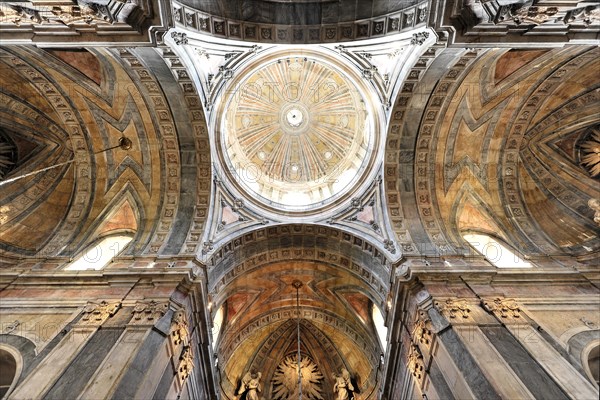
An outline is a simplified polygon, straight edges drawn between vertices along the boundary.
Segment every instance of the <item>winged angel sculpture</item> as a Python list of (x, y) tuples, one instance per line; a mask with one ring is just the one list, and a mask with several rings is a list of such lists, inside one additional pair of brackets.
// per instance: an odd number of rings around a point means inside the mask
[(309, 357), (302, 357), (300, 364), (300, 369), (297, 361), (294, 357), (288, 356), (283, 361), (277, 368), (273, 378), (273, 400), (291, 400), (299, 398), (299, 387), (298, 383), (299, 369), (301, 374), (303, 399), (312, 400), (323, 400), (320, 384), (323, 377), (316, 364)]
[(354, 390), (351, 380), (350, 374), (346, 368), (342, 368), (340, 375), (333, 375), (335, 382), (334, 388), (334, 392), (336, 395), (335, 400), (350, 400), (354, 399), (352, 393)]
[(262, 391), (262, 387), (260, 381), (262, 375), (260, 372), (254, 373), (248, 372), (242, 379), (242, 383), (238, 394), (241, 395), (246, 392), (245, 400), (259, 400), (259, 396), (258, 393)]

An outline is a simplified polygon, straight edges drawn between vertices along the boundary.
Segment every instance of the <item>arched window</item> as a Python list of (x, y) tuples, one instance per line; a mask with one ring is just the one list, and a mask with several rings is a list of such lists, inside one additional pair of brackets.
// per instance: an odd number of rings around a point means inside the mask
[(224, 305), (221, 305), (215, 314), (215, 315), (213, 319), (212, 331), (213, 339), (213, 351), (216, 347), (216, 346), (219, 336), (220, 332), (221, 332), (224, 319)]
[(0, 399), (4, 399), (8, 393), (12, 390), (18, 378), (19, 372), (19, 366), (15, 357), (12, 353), (3, 348), (0, 348)]
[(474, 233), (463, 234), (463, 238), (476, 250), (480, 253), (491, 263), (498, 268), (531, 268), (532, 266), (529, 262), (525, 261), (515, 253), (495, 239), (487, 235)]
[(383, 352), (385, 352), (387, 347), (387, 328), (385, 325), (385, 321), (383, 315), (378, 307), (374, 303), (372, 306), (372, 316), (373, 320), (381, 345)]
[(132, 239), (131, 235), (111, 235), (104, 238), (90, 246), (82, 253), (70, 264), (64, 270), (99, 270), (104, 268), (116, 256), (123, 251)]

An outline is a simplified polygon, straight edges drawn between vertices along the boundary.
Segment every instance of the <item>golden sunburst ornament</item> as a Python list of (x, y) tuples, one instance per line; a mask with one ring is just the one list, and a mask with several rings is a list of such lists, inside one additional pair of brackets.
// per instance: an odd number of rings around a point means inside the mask
[[(290, 400), (299, 398), (298, 372), (299, 366), (296, 358), (288, 356), (279, 364), (272, 380), (273, 386), (273, 392), (272, 396), (273, 400)], [(324, 400), (321, 391), (321, 383), (323, 376), (319, 370), (318, 366), (309, 357), (302, 357), (300, 364), (301, 377), (302, 381), (302, 390), (303, 398), (310, 400)]]
[(592, 177), (596, 177), (600, 176), (600, 127), (594, 127), (590, 133), (581, 145), (580, 152), (580, 159), (581, 163), (588, 171)]

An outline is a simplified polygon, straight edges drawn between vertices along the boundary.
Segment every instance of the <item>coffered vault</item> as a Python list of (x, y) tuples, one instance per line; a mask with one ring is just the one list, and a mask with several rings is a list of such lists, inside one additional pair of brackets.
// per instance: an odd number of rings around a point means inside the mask
[(600, 124), (599, 7), (589, 2), (305, 1), (39, 1), (0, 4), (0, 355), (0, 398), (116, 398), (291, 399), (299, 396), (297, 363), (302, 364), (303, 397), (316, 399), (597, 398), (600, 333), (598, 289)]

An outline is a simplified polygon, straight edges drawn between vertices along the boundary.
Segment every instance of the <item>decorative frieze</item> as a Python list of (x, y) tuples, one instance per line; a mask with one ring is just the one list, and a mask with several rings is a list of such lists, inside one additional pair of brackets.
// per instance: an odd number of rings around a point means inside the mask
[(583, 40), (597, 43), (597, 35), (599, 31), (600, 8), (597, 4), (585, 3), (577, 1), (545, 2), (538, 0), (525, 1), (521, 0), (502, 1), (498, 0), (488, 0), (471, 2), (457, 1), (446, 3), (437, 12), (441, 15), (447, 12), (442, 8), (447, 7), (454, 9), (445, 17), (440, 19), (439, 29), (452, 24), (458, 33), (454, 39), (454, 43), (467, 43), (475, 41), (479, 44), (503, 43), (507, 44), (518, 43), (529, 45), (539, 42), (544, 43), (550, 43), (549, 37), (557, 38), (560, 42), (567, 42), (576, 37), (578, 41)]
[(102, 301), (98, 303), (92, 302), (88, 302), (84, 308), (82, 312), (82, 316), (79, 322), (80, 325), (84, 325), (99, 326), (103, 324), (108, 318), (116, 314), (116, 313), (121, 307), (121, 302), (112, 302)]
[(166, 31), (167, 15), (163, 7), (159, 7), (157, 0), (140, 1), (126, 0), (66, 0), (62, 1), (6, 1), (0, 3), (0, 32), (4, 40), (23, 40), (24, 35), (29, 35), (31, 41), (35, 42), (38, 36), (45, 39), (55, 35), (67, 40), (74, 37), (78, 39), (84, 36), (90, 41), (98, 41), (105, 42), (108, 34), (112, 34), (109, 41), (118, 42), (120, 38), (126, 36), (128, 41), (143, 43), (149, 40), (155, 42), (159, 36), (150, 38), (147, 26), (152, 24), (154, 28), (162, 27), (162, 32)]

